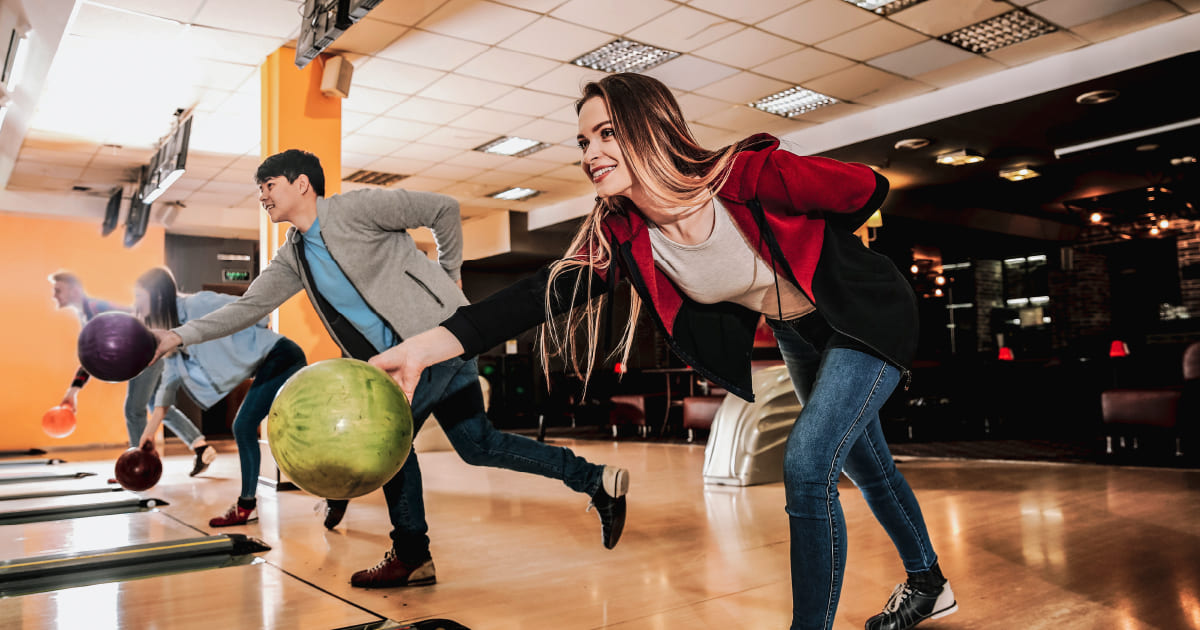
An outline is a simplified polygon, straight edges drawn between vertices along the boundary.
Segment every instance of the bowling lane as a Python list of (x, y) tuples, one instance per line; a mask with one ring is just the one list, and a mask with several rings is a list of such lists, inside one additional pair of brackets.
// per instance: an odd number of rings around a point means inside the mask
[(82, 494), (105, 493), (123, 491), (117, 484), (109, 484), (97, 477), (88, 477), (83, 479), (74, 479), (55, 481), (0, 485), (0, 501), (46, 497), (77, 495)]
[(222, 628), (303, 629), (323, 630), (384, 621), (381, 617), (330, 595), (266, 563), (258, 562), (248, 565), (63, 589), (11, 598), (5, 606), (0, 606), (0, 627), (52, 629), (168, 627), (181, 630)]
[(10, 500), (0, 503), (0, 524), (56, 520), (87, 517), (108, 514), (140, 512), (163, 502), (152, 499), (145, 499), (131, 492), (77, 495)]
[[(129, 545), (190, 538), (202, 533), (160, 512), (152, 511), (139, 513), (107, 515), (23, 524), (0, 525), (0, 559), (10, 559), (58, 553), (94, 551)], [(0, 627), (12, 627), (1, 623)]]

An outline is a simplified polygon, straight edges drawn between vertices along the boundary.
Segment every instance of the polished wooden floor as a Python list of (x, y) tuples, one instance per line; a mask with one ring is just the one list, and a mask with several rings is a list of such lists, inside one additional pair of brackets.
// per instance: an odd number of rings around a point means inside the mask
[[(425, 588), (365, 590), (349, 586), (350, 573), (377, 563), (387, 548), (389, 524), (380, 491), (352, 502), (345, 522), (333, 532), (322, 528), (316, 499), (299, 491), (260, 493), (260, 523), (230, 529), (260, 538), (273, 548), (262, 555), (268, 571), (214, 581), (211, 571), (176, 575), (138, 598), (99, 595), (80, 602), (68, 591), (0, 600), (0, 617), (9, 627), (94, 628), (80, 619), (103, 620), (104, 627), (210, 628), (202, 611), (234, 606), (244, 622), (225, 627), (295, 627), (286, 613), (297, 596), (276, 585), (281, 573), (384, 618), (400, 621), (448, 617), (477, 630), (558, 630), (608, 628), (631, 630), (787, 628), (790, 606), (787, 531), (781, 484), (742, 488), (706, 487), (701, 481), (703, 446), (648, 444), (632, 439), (618, 442), (562, 442), (590, 460), (624, 466), (632, 471), (628, 526), (616, 550), (602, 549), (596, 515), (584, 511), (588, 500), (554, 481), (506, 471), (468, 467), (451, 452), (422, 453), (425, 490), (439, 584)], [(910, 460), (900, 465), (920, 499), (942, 563), (957, 595), (961, 611), (921, 628), (1133, 630), (1200, 628), (1200, 471), (1051, 464)], [(878, 611), (904, 572), (888, 539), (850, 483), (842, 482), (851, 552), (835, 629), (853, 630)], [(181, 523), (208, 532), (207, 519), (225, 509), (237, 494), (237, 458), (230, 444), (204, 476), (188, 478), (189, 457), (169, 455), (162, 483), (143, 494), (171, 502), (162, 512)], [(91, 541), (125, 542), (127, 521), (99, 516), (82, 529)], [(116, 452), (94, 454), (93, 467), (108, 467)], [(87, 467), (89, 456), (72, 453), (66, 466)], [(56, 600), (56, 606), (34, 604), (30, 597)], [(262, 606), (248, 614), (246, 597)]]

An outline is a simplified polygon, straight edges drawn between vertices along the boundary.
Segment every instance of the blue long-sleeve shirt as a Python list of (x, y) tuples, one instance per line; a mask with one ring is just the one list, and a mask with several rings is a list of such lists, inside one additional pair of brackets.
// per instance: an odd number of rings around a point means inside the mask
[[(155, 398), (155, 406), (169, 406), (173, 404), (177, 390), (182, 385), (197, 404), (206, 409), (218, 402), (242, 382), (253, 375), (262, 361), (282, 336), (268, 329), (264, 318), (258, 324), (227, 336), (192, 345), (163, 359), (165, 364), (161, 383)], [(237, 299), (235, 296), (204, 291), (189, 295), (178, 295), (177, 308), (181, 324), (203, 316)]]

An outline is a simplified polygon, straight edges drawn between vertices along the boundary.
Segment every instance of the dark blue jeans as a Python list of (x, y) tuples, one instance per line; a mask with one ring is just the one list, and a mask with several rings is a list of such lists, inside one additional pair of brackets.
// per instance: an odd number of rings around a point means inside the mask
[[(414, 436), (431, 413), (435, 415), (455, 451), (467, 464), (503, 468), (561, 480), (572, 490), (590, 495), (600, 488), (603, 466), (591, 463), (566, 448), (553, 446), (525, 437), (495, 430), (486, 414), (475, 360), (465, 361), (455, 358), (429, 367), (422, 374), (413, 397)], [(409, 456), (400, 471), (383, 487), (393, 529), (391, 536), (398, 555), (406, 561), (423, 560), (429, 556), (428, 526), (425, 517), (418, 457), (414, 450)]]
[(789, 436), (784, 458), (784, 483), (790, 526), (790, 548), (793, 602), (792, 630), (831, 629), (839, 599), (846, 558), (846, 528), (838, 493), (838, 480), (843, 471), (860, 490), (870, 509), (892, 539), (907, 572), (928, 570), (937, 560), (915, 495), (896, 467), (883, 436), (878, 411), (897, 385), (901, 372), (897, 367), (854, 347), (854, 341), (834, 332), (816, 314), (787, 322), (769, 321), (803, 408)]
[(275, 344), (260, 364), (253, 377), (253, 381), (237, 413), (232, 428), (238, 450), (241, 476), (241, 498), (255, 498), (261, 462), (258, 433), (258, 427), (269, 411), (276, 394), (289, 377), (306, 365), (306, 357), (302, 349), (288, 338), (282, 338)]

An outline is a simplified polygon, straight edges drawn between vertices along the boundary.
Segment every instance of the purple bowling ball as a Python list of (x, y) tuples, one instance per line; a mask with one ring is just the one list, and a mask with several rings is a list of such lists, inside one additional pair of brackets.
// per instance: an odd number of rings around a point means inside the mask
[(95, 317), (85, 325), (78, 339), (77, 352), (80, 363), (87, 372), (98, 379), (113, 382), (126, 381), (136, 376), (149, 365), (154, 356), (157, 345), (155, 337), (143, 323), (132, 315), (120, 312), (106, 312)]

